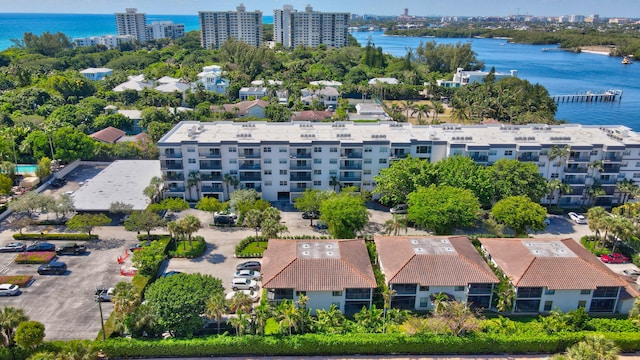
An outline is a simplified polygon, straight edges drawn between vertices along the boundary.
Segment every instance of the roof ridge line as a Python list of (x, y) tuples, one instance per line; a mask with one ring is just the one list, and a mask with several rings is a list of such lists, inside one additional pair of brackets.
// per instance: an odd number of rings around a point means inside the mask
[(265, 288), (267, 287), (265, 286), (279, 275), (294, 262), (299, 259), (295, 256), (294, 256), (292, 260), (287, 263), (286, 264), (286, 265), (281, 268), (279, 272), (275, 273), (271, 278), (266, 281), (263, 281), (262, 287)]

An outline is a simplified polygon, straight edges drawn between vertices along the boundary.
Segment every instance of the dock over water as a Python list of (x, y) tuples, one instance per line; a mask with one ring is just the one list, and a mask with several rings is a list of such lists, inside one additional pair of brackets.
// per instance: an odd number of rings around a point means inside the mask
[(556, 103), (573, 102), (609, 102), (618, 101), (622, 99), (623, 90), (605, 90), (607, 91), (597, 92), (588, 91), (584, 93), (575, 94), (567, 95), (551, 95), (551, 97)]

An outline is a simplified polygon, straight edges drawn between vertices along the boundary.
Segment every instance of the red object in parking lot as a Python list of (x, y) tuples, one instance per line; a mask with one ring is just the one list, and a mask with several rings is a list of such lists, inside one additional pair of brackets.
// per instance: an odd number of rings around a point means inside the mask
[(619, 253), (613, 253), (611, 254), (606, 254), (601, 256), (601, 260), (605, 263), (627, 263), (629, 260), (629, 258)]

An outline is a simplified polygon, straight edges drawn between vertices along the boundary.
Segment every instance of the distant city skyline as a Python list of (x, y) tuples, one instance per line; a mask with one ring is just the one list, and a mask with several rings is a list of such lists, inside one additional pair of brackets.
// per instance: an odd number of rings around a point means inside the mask
[(88, 1), (70, 0), (38, 0), (18, 1), (0, 0), (2, 13), (46, 13), (95, 14), (122, 12), (126, 8), (137, 8), (139, 12), (151, 14), (196, 15), (198, 11), (234, 10), (242, 1), (248, 11), (261, 10), (265, 16), (273, 16), (273, 10), (288, 3), (301, 12), (308, 3), (317, 11), (330, 12), (348, 12), (361, 15), (365, 14), (394, 16), (402, 14), (405, 8), (409, 8), (409, 15), (424, 16), (489, 16), (526, 15), (541, 16), (586, 15), (597, 14), (601, 17), (625, 17), (629, 18), (640, 17), (640, 1), (636, 0), (486, 0), (483, 1), (473, 0), (440, 1), (432, 0), (401, 0), (392, 2), (376, 0), (323, 1), (301, 0), (284, 1), (244, 0), (236, 1), (224, 0), (220, 1), (204, 0), (92, 0)]

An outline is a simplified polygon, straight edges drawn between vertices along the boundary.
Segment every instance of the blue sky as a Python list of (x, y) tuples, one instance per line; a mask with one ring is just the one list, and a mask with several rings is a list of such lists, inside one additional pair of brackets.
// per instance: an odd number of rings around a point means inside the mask
[(398, 15), (402, 13), (404, 8), (408, 8), (410, 14), (434, 16), (451, 15), (469, 16), (476, 15), (482, 16), (491, 15), (527, 14), (539, 16), (545, 15), (552, 16), (577, 14), (582, 15), (598, 14), (602, 17), (640, 17), (640, 0), (452, 0), (398, 0), (394, 1), (380, 0), (327, 0), (314, 2), (310, 0), (241, 0), (235, 1), (223, 0), (60, 0), (0, 0), (0, 12), (45, 13), (108, 13), (121, 12), (128, 7), (135, 7), (140, 12), (151, 14), (196, 14), (200, 10), (233, 10), (242, 1), (249, 11), (260, 10), (266, 15), (272, 15), (273, 9), (280, 8), (285, 4), (290, 4), (302, 11), (306, 5), (311, 4), (317, 11), (340, 11), (361, 14)]

